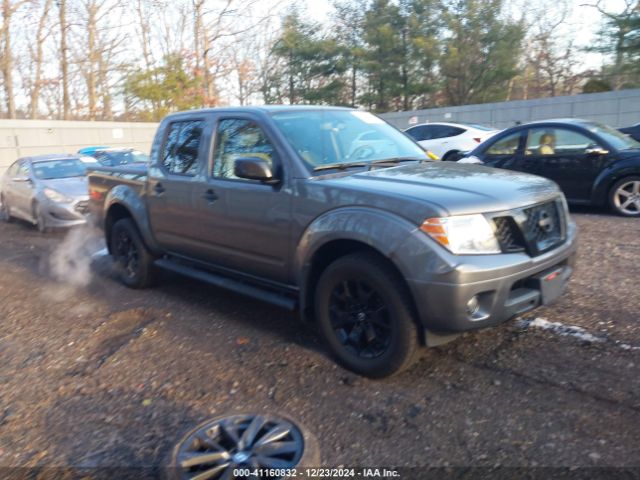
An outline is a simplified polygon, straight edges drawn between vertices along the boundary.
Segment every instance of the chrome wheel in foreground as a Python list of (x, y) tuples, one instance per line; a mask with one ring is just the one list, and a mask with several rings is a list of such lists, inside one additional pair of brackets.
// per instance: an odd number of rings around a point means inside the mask
[(214, 420), (201, 425), (187, 435), (185, 439), (175, 448), (172, 461), (173, 472), (177, 478), (196, 480), (227, 480), (239, 478), (266, 478), (275, 479), (283, 477), (241, 476), (240, 471), (256, 471), (256, 469), (289, 469), (298, 465), (303, 456), (305, 444), (301, 430), (290, 421), (269, 415), (255, 415), (241, 414)]
[(640, 214), (640, 180), (630, 180), (630, 181), (623, 183), (615, 190), (613, 198), (615, 207), (621, 212), (628, 215), (636, 215)]

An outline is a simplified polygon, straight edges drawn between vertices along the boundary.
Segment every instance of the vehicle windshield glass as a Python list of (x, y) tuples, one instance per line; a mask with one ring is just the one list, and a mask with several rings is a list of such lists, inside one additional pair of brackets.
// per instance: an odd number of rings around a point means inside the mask
[(62, 159), (57, 160), (38, 162), (34, 162), (32, 168), (33, 168), (34, 176), (39, 179), (45, 180), (65, 178), (76, 177), (83, 177), (86, 173), (86, 166), (82, 161), (75, 159)]
[(629, 136), (605, 125), (597, 123), (589, 123), (587, 126), (588, 130), (601, 137), (617, 150), (625, 150), (640, 149), (640, 143)]
[(127, 151), (110, 151), (96, 152), (96, 158), (102, 163), (106, 165), (113, 166), (135, 163), (145, 163), (149, 160), (149, 156), (142, 152), (134, 150), (129, 150)]
[(313, 110), (311, 111), (292, 111), (272, 114), (275, 123), (291, 145), (311, 169), (331, 164), (364, 163), (387, 159), (407, 158), (419, 160), (428, 159), (424, 151), (404, 134), (374, 115), (366, 112), (353, 110)]

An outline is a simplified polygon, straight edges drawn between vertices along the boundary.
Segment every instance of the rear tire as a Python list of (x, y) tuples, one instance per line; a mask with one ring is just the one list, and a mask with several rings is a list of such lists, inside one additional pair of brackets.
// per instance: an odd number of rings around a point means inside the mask
[(132, 219), (127, 218), (116, 221), (111, 230), (111, 252), (114, 259), (118, 276), (121, 282), (131, 288), (140, 289), (150, 286), (153, 282), (155, 270), (154, 264), (155, 258), (147, 248), (142, 239), (137, 227)]
[(611, 187), (609, 195), (609, 206), (618, 215), (630, 217), (640, 217), (640, 176), (629, 176), (619, 180)]
[(321, 331), (330, 349), (338, 362), (348, 369), (370, 378), (382, 378), (396, 374), (409, 367), (413, 363), (418, 346), (418, 328), (414, 317), (411, 299), (402, 279), (386, 261), (375, 254), (357, 253), (345, 256), (333, 262), (322, 274), (318, 283), (315, 298), (315, 314)]
[(10, 209), (8, 204), (6, 202), (4, 195), (0, 195), (0, 220), (1, 220), (7, 223), (12, 222), (13, 219), (10, 213)]

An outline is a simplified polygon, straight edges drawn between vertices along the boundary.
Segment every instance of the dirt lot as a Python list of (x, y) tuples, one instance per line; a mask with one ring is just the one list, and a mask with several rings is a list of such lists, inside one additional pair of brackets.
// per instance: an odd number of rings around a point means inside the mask
[(567, 293), (557, 305), (536, 311), (534, 317), (584, 328), (589, 335), (565, 336), (515, 320), (491, 330), (466, 335), (446, 346), (426, 351), (421, 361), (405, 374), (380, 382), (359, 378), (334, 365), (312, 330), (303, 328), (291, 313), (199, 283), (166, 274), (158, 288), (139, 292), (128, 290), (112, 280), (106, 256), (93, 261), (91, 283), (86, 287), (74, 287), (54, 278), (50, 257), (66, 234), (40, 234), (21, 222), (0, 225), (0, 466), (158, 466), (184, 431), (208, 417), (234, 411), (275, 411), (296, 417), (317, 436), (326, 466), (640, 466), (640, 318), (638, 221), (582, 210), (574, 215), (582, 230), (578, 270)]

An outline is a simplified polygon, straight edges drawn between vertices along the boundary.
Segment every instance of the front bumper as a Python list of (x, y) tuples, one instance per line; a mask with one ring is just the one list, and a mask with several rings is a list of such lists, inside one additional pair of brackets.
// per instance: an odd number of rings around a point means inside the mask
[[(493, 326), (537, 307), (551, 297), (555, 297), (563, 290), (571, 275), (574, 265), (577, 248), (577, 226), (569, 221), (566, 241), (557, 248), (533, 258), (525, 253), (454, 256), (420, 232), (412, 235), (398, 251), (396, 260), (400, 263), (413, 295), (420, 319), (424, 327), (432, 332), (453, 333)], [(545, 287), (544, 278), (552, 278), (555, 292), (542, 294)], [(466, 305), (474, 296), (478, 301), (478, 310), (471, 315)]]
[(87, 223), (88, 207), (88, 198), (84, 198), (76, 199), (72, 202), (68, 203), (57, 203), (48, 199), (39, 201), (40, 214), (42, 215), (46, 227), (70, 227)]

